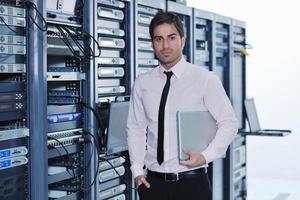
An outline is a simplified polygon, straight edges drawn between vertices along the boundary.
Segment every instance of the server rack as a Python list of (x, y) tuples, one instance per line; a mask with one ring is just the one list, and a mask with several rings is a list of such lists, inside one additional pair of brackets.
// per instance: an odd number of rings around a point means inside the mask
[(156, 13), (160, 10), (166, 10), (166, 2), (158, 0), (153, 1), (147, 0), (136, 0), (135, 3), (135, 11), (134, 11), (136, 18), (134, 23), (135, 35), (135, 73), (135, 77), (142, 73), (146, 72), (150, 70), (159, 64), (157, 59), (153, 51), (152, 47), (152, 43), (149, 31), (149, 26), (152, 19)]
[[(246, 118), (243, 105), (246, 95), (246, 80), (245, 76), (246, 70), (246, 23), (239, 20), (233, 19), (231, 20), (230, 33), (231, 38), (230, 47), (230, 55), (229, 86), (229, 96), (231, 100), (234, 110), (239, 121), (239, 129), (245, 129), (245, 120)], [(229, 148), (227, 152), (226, 163), (226, 169), (225, 174), (226, 182), (225, 186), (226, 199), (231, 200), (241, 200), (247, 198), (246, 169), (246, 136), (238, 134)]]
[(230, 44), (230, 31), (231, 19), (228, 17), (216, 14), (215, 13), (214, 18), (213, 39), (213, 58), (214, 56), (213, 65), (213, 71), (216, 72), (220, 79), (228, 95), (229, 89), (229, 78), (230, 56), (230, 50), (229, 52)]
[(95, 20), (96, 28), (96, 37), (101, 48), (101, 52), (100, 57), (95, 59), (95, 81), (94, 85), (95, 91), (95, 101), (97, 104), (101, 120), (102, 120), (100, 141), (102, 141), (99, 159), (96, 160), (99, 162), (99, 168), (97, 171), (97, 177), (95, 185), (96, 189), (95, 199), (100, 200), (104, 199), (119, 200), (132, 199), (133, 194), (131, 191), (131, 175), (127, 160), (129, 156), (122, 152), (107, 155), (107, 135), (109, 119), (109, 111), (110, 103), (120, 101), (126, 101), (130, 93), (134, 75), (134, 40), (131, 34), (134, 30), (133, 14), (134, 2), (129, 0), (118, 0), (114, 1), (98, 0), (96, 4), (97, 10), (97, 16)]
[(97, 103), (114, 101), (117, 96), (130, 94), (131, 84), (130, 86), (131, 75), (131, 71), (133, 63), (131, 59), (132, 44), (131, 39), (129, 34), (132, 30), (130, 22), (132, 21), (131, 15), (132, 3), (129, 1), (104, 1), (98, 0), (98, 18), (96, 21), (98, 39), (101, 49), (101, 54), (96, 63), (97, 70), (96, 89), (95, 93), (98, 95)]
[(193, 48), (193, 62), (194, 64), (205, 68), (208, 70), (212, 70), (212, 59), (213, 61), (212, 52), (212, 43), (213, 45), (212, 36), (212, 28), (214, 18), (214, 14), (210, 12), (194, 8), (193, 9)]
[(83, 172), (85, 163), (83, 157), (83, 139), (85, 132), (83, 132), (85, 115), (83, 107), (81, 104), (84, 94), (83, 82), (85, 81), (88, 58), (82, 49), (87, 50), (84, 46), (85, 41), (83, 27), (83, 1), (72, 2), (62, 1), (57, 4), (54, 2), (46, 0), (47, 44), (47, 107), (47, 131), (46, 129), (48, 152), (48, 199), (80, 199), (83, 195), (81, 188), (83, 187)]
[(171, 1), (167, 1), (167, 11), (170, 11), (176, 13), (180, 18), (181, 19), (184, 26), (184, 35), (186, 38), (185, 47), (184, 45), (183, 51), (183, 55), (188, 62), (192, 62), (193, 58), (193, 43), (192, 45), (193, 40), (192, 27), (193, 27), (192, 20), (192, 16), (193, 12), (191, 7), (188, 7), (184, 5)]
[(27, 20), (26, 21), (27, 12), (24, 7), (17, 7), (15, 3), (11, 1), (0, 1), (0, 175), (1, 179), (0, 184), (0, 199), (28, 199), (30, 174), (29, 166), (30, 154), (29, 131), (30, 133), (29, 125), (30, 121), (29, 116), (30, 109), (29, 102), (30, 98), (29, 89), (29, 78), (28, 73), (29, 69), (29, 65), (27, 53), (28, 49), (28, 43)]
[(225, 175), (226, 183), (224, 188), (225, 194), (225, 199), (232, 200), (242, 200), (247, 199), (247, 191), (246, 160), (246, 138), (245, 136), (237, 135), (237, 136), (232, 143), (229, 148), (227, 153), (226, 164), (226, 170)]
[[(229, 81), (230, 55), (230, 31), (231, 19), (228, 17), (216, 14), (214, 14), (214, 18), (212, 36), (213, 34), (213, 49), (212, 53), (213, 58), (212, 62), (212, 70), (217, 74), (223, 85), (228, 96), (229, 96)], [(225, 189), (224, 191), (226, 181), (225, 179), (226, 167), (224, 157), (214, 161), (209, 168), (209, 174), (212, 184), (212, 199), (225, 199)]]
[(231, 26), (231, 34), (230, 61), (229, 80), (230, 94), (229, 96), (230, 98), (237, 117), (239, 121), (239, 128), (245, 128), (245, 122), (246, 116), (243, 107), (244, 102), (246, 95), (246, 76), (245, 78), (246, 70), (246, 59), (247, 53), (246, 48), (246, 26), (245, 22), (239, 21), (241, 20), (232, 19)]

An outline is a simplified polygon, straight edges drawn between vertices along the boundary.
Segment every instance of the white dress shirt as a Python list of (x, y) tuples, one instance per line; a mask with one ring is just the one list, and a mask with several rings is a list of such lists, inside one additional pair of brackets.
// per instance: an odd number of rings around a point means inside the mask
[(215, 137), (206, 149), (202, 153), (208, 163), (223, 156), (234, 137), (237, 132), (238, 122), (235, 116), (233, 109), (221, 83), (214, 73), (200, 67), (187, 62), (182, 58), (177, 64), (170, 69), (174, 74), (171, 78), (171, 84), (165, 108), (164, 153), (164, 161), (160, 166), (156, 159), (157, 150), (158, 111), (163, 88), (166, 82), (165, 68), (159, 66), (150, 71), (140, 75), (135, 81), (131, 96), (127, 127), (127, 135), (129, 152), (133, 177), (144, 174), (143, 167), (145, 165), (147, 169), (158, 172), (180, 172), (190, 170), (188, 167), (179, 164), (178, 153), (177, 135), (176, 114), (179, 111), (209, 111), (217, 122), (218, 130)]

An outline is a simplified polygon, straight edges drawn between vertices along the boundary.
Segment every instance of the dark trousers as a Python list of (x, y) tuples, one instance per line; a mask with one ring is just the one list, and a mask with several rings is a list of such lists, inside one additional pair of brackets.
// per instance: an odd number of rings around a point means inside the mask
[(163, 180), (152, 177), (147, 177), (146, 179), (151, 185), (149, 189), (143, 184), (138, 187), (138, 192), (140, 200), (211, 200), (211, 186), (207, 174), (187, 179), (182, 179), (175, 182), (166, 182)]

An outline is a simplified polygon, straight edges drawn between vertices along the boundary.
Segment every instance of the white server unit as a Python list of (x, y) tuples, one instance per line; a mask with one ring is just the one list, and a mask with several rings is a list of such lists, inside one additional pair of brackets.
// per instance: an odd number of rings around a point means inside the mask
[(228, 82), (230, 59), (230, 32), (231, 18), (220, 15), (215, 14), (214, 24), (213, 31), (213, 51), (214, 57), (213, 66), (213, 70), (218, 76), (223, 84), (224, 88), (228, 94), (229, 87)]
[(206, 68), (207, 70), (211, 70), (212, 68), (212, 27), (214, 18), (214, 14), (213, 13), (198, 9), (194, 8), (193, 9), (193, 59), (193, 63), (196, 65)]
[(99, 171), (96, 182), (97, 197), (96, 199), (100, 200), (113, 199), (115, 198), (120, 199), (118, 198), (125, 199), (134, 199), (131, 195), (130, 191), (128, 187), (123, 181), (125, 179), (129, 180), (128, 179), (128, 172), (125, 172), (129, 170), (129, 169), (124, 166), (125, 162), (125, 158), (123, 157), (116, 156), (108, 157), (104, 155), (100, 155)]
[(231, 57), (229, 75), (230, 98), (237, 117), (239, 121), (239, 128), (245, 128), (245, 115), (243, 107), (244, 102), (246, 94), (245, 91), (246, 85), (245, 87), (246, 82), (245, 78), (246, 68), (246, 58), (247, 54), (246, 43), (246, 23), (232, 18), (231, 34), (232, 36), (230, 52)]
[(151, 37), (149, 31), (149, 26), (151, 21), (156, 13), (160, 10), (166, 10), (166, 2), (157, 0), (153, 1), (147, 0), (137, 0), (135, 3), (135, 22), (135, 77), (152, 69), (158, 65), (159, 63), (153, 51)]
[(247, 197), (247, 191), (246, 162), (246, 140), (245, 136), (237, 135), (235, 139), (231, 145), (230, 146), (228, 151), (226, 160), (227, 162), (227, 168), (225, 176), (226, 176), (226, 182), (224, 190), (226, 194), (226, 199), (231, 200), (246, 199)]
[(184, 35), (186, 38), (185, 47), (184, 45), (183, 51), (183, 55), (188, 62), (193, 62), (193, 50), (194, 52), (193, 45), (193, 33), (192, 35), (193, 27), (193, 12), (192, 8), (174, 1), (167, 1), (167, 11), (173, 12), (177, 14), (181, 20), (183, 24), (184, 31)]
[(130, 91), (131, 77), (130, 75), (133, 62), (132, 46), (132, 36), (130, 35), (132, 27), (131, 20), (132, 22), (131, 15), (132, 2), (119, 0), (114, 1), (98, 0), (97, 4), (96, 31), (97, 39), (101, 48), (101, 52), (100, 57), (96, 58), (96, 63), (95, 70), (97, 73), (95, 86), (96, 102), (101, 102), (105, 101), (108, 102), (116, 96), (124, 95), (128, 95)]

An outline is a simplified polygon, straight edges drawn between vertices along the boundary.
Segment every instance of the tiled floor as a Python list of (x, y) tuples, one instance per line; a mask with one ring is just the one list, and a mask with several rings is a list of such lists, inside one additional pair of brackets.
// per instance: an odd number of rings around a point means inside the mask
[(248, 177), (248, 196), (247, 200), (300, 200), (300, 180), (290, 180), (272, 179), (254, 178)]

